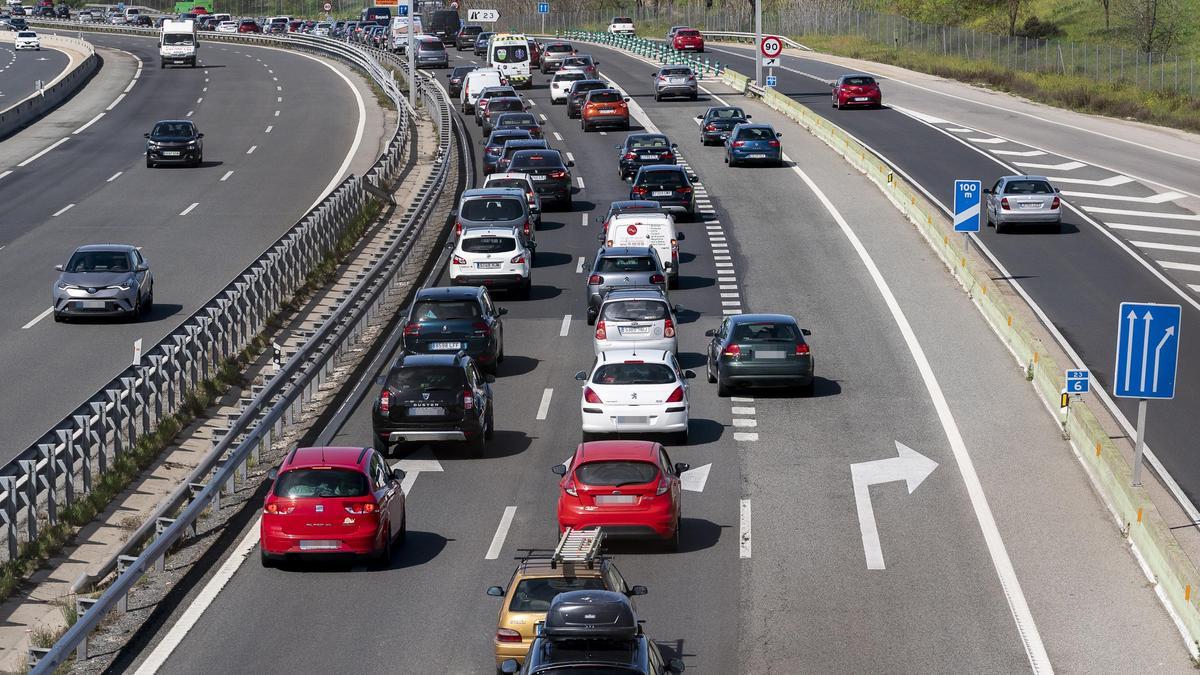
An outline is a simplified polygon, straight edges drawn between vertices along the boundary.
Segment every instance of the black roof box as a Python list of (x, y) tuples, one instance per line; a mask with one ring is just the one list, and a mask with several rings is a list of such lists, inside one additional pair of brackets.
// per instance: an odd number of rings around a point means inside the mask
[(561, 593), (553, 599), (541, 632), (547, 638), (632, 639), (638, 635), (639, 626), (629, 600), (624, 594), (601, 590), (581, 590)]

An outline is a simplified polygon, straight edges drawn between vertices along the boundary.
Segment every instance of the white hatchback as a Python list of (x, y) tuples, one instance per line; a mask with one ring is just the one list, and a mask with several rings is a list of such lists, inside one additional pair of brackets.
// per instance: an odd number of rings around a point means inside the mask
[(238, 27), (238, 23), (231, 20), (229, 21), (223, 21), (219, 23), (216, 29), (216, 32), (225, 33), (237, 33)]
[(570, 88), (574, 82), (581, 80), (588, 79), (588, 75), (582, 69), (572, 68), (556, 71), (550, 80), (550, 95), (552, 104), (565, 104), (567, 100)]
[(14, 50), (31, 50), (40, 51), (40, 39), (34, 31), (19, 31), (15, 39)]
[(629, 17), (613, 17), (613, 18), (606, 31), (611, 34), (635, 34), (635, 29), (633, 19)]
[(658, 433), (671, 434), (676, 445), (686, 445), (688, 436), (688, 379), (695, 378), (695, 372), (681, 369), (672, 351), (614, 350), (598, 353), (591, 371), (579, 371), (575, 377), (582, 382), (581, 409), (583, 440), (588, 441), (592, 435), (601, 433), (634, 434)]
[(476, 227), (466, 229), (458, 239), (451, 259), (450, 276), (452, 285), (486, 286), (490, 289), (509, 289), (526, 299), (530, 295), (533, 252), (537, 243), (527, 241), (516, 227)]

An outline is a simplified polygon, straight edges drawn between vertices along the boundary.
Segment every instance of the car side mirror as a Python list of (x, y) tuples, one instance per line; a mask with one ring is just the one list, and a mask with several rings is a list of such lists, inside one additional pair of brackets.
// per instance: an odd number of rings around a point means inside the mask
[(682, 462), (674, 463), (674, 468), (676, 475), (681, 474), (690, 470), (690, 464)]
[(747, 119), (751, 119), (753, 116), (749, 114), (748, 114), (744, 116)]
[(630, 596), (640, 596), (648, 594), (648, 590), (646, 586), (642, 585), (636, 585), (631, 587), (628, 594)]
[(1059, 188), (1054, 188), (1054, 191), (1056, 194), (1061, 193), (1061, 189)]
[(623, 97), (624, 102), (628, 102), (631, 100), (630, 97)]
[(777, 132), (776, 135), (777, 138), (781, 138), (783, 134), (781, 133), (783, 132)]
[(398, 468), (394, 468), (391, 472), (392, 478), (397, 481), (403, 481), (406, 476), (406, 472), (402, 469)]
[(716, 330), (714, 329), (710, 329), (705, 331), (704, 335), (707, 337), (712, 337), (716, 336)]
[(679, 242), (685, 240), (685, 233), (683, 232), (677, 232), (676, 238)]
[(681, 659), (677, 658), (672, 658), (667, 662), (666, 670), (671, 673), (682, 673), (685, 669), (685, 665)]
[(810, 336), (812, 333), (810, 329), (802, 328), (801, 330), (802, 334), (806, 336)]
[(486, 374), (485, 376), (484, 374), (484, 380), (485, 382), (490, 384), (495, 382), (496, 380), (495, 376), (490, 374)]
[(655, 78), (659, 75), (656, 73), (651, 73), (651, 77), (654, 78)]
[(55, 270), (60, 271), (64, 271), (65, 268), (63, 264), (56, 264), (54, 267)]
[(507, 308), (503, 307), (499, 307), (498, 309), (497, 307), (497, 316), (502, 316), (507, 314), (508, 312)]
[(672, 309), (674, 313), (678, 314), (679, 313), (684, 311), (685, 309), (683, 305), (679, 304), (675, 304)]
[(278, 476), (278, 468), (271, 468), (267, 474), (267, 478), (272, 481), (276, 480)]
[(581, 370), (575, 374), (574, 379), (578, 381), (584, 381), (587, 379), (587, 375), (586, 371)]
[(447, 73), (446, 76), (447, 79), (452, 79), (452, 73)]
[(504, 593), (504, 589), (499, 586), (489, 586), (486, 592), (488, 596), (495, 597), (503, 597)]
[(204, 133), (198, 133), (197, 136), (198, 139), (203, 139), (205, 135)]
[(566, 466), (563, 464), (558, 464), (552, 467), (552, 472), (557, 475), (561, 476), (565, 476), (566, 472)]
[(689, 181), (695, 182), (699, 180), (698, 176), (696, 174), (688, 172), (688, 177)]
[(515, 659), (507, 659), (501, 663), (499, 671), (506, 674), (514, 674), (519, 672), (520, 666)]
[(981, 192), (983, 194), (991, 194), (992, 192), (990, 188), (983, 188)]
[(702, 120), (704, 119), (704, 116), (702, 115), (697, 115), (696, 114), (695, 119)]
[(140, 264), (136, 266), (135, 271), (138, 272), (145, 272), (149, 270), (149, 266), (145, 264)]
[(673, 149), (678, 147), (678, 144), (676, 143), (671, 143), (670, 147), (673, 148)]
[(566, 162), (566, 166), (570, 167), (574, 167), (575, 166), (575, 162), (573, 160), (569, 160)]
[(623, 149), (622, 146), (618, 145), (613, 145), (614, 149), (622, 150)]
[(696, 373), (692, 370), (684, 370), (684, 375), (685, 379), (696, 379)]
[(150, 134), (148, 133), (144, 133), (143, 136), (144, 138), (148, 139), (150, 138)]

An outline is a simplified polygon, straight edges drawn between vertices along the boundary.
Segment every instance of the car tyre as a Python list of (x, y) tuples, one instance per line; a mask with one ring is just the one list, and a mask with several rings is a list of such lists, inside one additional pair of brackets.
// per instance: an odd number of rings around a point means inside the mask
[(519, 292), (520, 298), (524, 300), (529, 300), (531, 296), (531, 292), (532, 286), (531, 279), (526, 279), (526, 280)]
[(395, 542), (396, 546), (402, 548), (406, 542), (407, 536), (406, 513), (402, 517), (399, 534), (397, 536)]
[(660, 102), (662, 101), (662, 97), (659, 93), (655, 93), (654, 98), (656, 102)]
[(485, 432), (481, 432), (468, 442), (468, 454), (473, 458), (480, 458), (483, 456), (486, 442), (485, 436)]
[(1006, 230), (1006, 225), (1001, 221), (997, 221), (994, 223), (994, 227), (997, 234), (999, 234)]
[(62, 323), (66, 321), (66, 317), (61, 314), (55, 311), (53, 314), (54, 321), (58, 323)]
[(387, 569), (390, 565), (392, 557), (392, 553), (393, 535), (390, 524), (384, 539), (384, 545), (371, 562), (373, 568), (380, 570)]
[(724, 398), (730, 396), (731, 390), (729, 386), (723, 382), (718, 371), (716, 380), (718, 397)]
[(279, 567), (279, 561), (273, 557), (269, 555), (262, 549), (260, 543), (260, 555), (261, 567), (269, 569), (274, 569)]
[(692, 92), (689, 97), (691, 101), (696, 101), (698, 98), (698, 93)]
[(679, 287), (679, 278), (677, 274), (673, 276), (668, 276), (668, 290), (677, 290)]
[(490, 404), (485, 420), (485, 425), (484, 438), (487, 440), (494, 438), (494, 412), (493, 407)]
[(146, 161), (146, 167), (149, 168), (153, 168), (155, 167), (155, 163), (151, 160), (149, 156), (147, 156)]
[(680, 549), (680, 539), (682, 518), (680, 514), (676, 521), (674, 532), (670, 538), (665, 541), (665, 548), (670, 552), (678, 552)]
[(140, 303), (141, 315), (146, 316), (152, 312), (154, 303), (153, 296), (153, 288), (152, 286), (144, 302)]
[(813, 397), (815, 392), (815, 379), (806, 384), (800, 385), (798, 389), (801, 396), (807, 398)]
[(685, 429), (684, 431), (673, 433), (671, 439), (671, 443), (676, 446), (682, 447), (688, 445), (689, 439), (689, 432)]
[(711, 361), (711, 359), (706, 359), (706, 369), (705, 367), (707, 381), (711, 384), (717, 382), (716, 376), (714, 376)]

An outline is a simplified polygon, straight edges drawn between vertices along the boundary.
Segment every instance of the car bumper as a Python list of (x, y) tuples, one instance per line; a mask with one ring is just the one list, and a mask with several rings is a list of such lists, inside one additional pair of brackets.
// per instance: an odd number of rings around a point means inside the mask
[(564, 200), (570, 197), (571, 193), (571, 188), (569, 183), (555, 183), (548, 181), (537, 181), (535, 184), (535, 190), (540, 197), (555, 200)]
[(852, 106), (862, 106), (875, 107), (881, 105), (881, 97), (866, 97), (867, 100), (854, 100), (861, 97), (852, 97), (841, 98), (840, 103), (843, 107)]
[(490, 288), (516, 288), (524, 286), (528, 282), (529, 276), (514, 273), (478, 272), (451, 272), (451, 284), (457, 286), (486, 286)]
[(697, 95), (699, 89), (695, 86), (685, 85), (664, 85), (656, 88), (656, 94), (660, 96), (690, 96)]
[(741, 384), (754, 384), (762, 386), (775, 386), (806, 385), (812, 382), (814, 377), (813, 360), (810, 358), (786, 363), (767, 365), (725, 362), (718, 364), (718, 372), (721, 379), (727, 382)]
[(747, 162), (752, 163), (756, 162), (767, 163), (778, 163), (781, 159), (781, 150), (777, 149), (771, 150), (753, 150), (749, 151), (733, 150), (730, 153), (730, 158), (740, 162)]
[(574, 504), (565, 506), (561, 504), (558, 509), (558, 517), (560, 532), (566, 528), (583, 529), (602, 526), (606, 539), (617, 538), (624, 539), (645, 538), (668, 539), (674, 535), (677, 524), (678, 516), (669, 500), (657, 499), (645, 508), (602, 509)]
[[(582, 430), (591, 433), (674, 433), (688, 430), (688, 413), (686, 403), (672, 403), (659, 406), (629, 406), (611, 405), (596, 407), (589, 404), (581, 408)], [(619, 421), (620, 418), (639, 420), (633, 422)], [(598, 410), (601, 412), (588, 412), (592, 410)]]
[(36, 44), (28, 43), (17, 43), (14, 47), (15, 50), (36, 50), (40, 49), (40, 45)]
[(133, 314), (135, 310), (135, 296), (132, 292), (127, 296), (102, 296), (82, 298), (75, 298), (63, 296), (55, 298), (53, 311), (58, 315), (67, 317), (106, 316), (124, 316)]
[(500, 642), (493, 640), (497, 668), (498, 670), (504, 661), (510, 659), (516, 660), (519, 664), (523, 664), (526, 655), (532, 644), (532, 640), (523, 640), (519, 642)]
[(156, 163), (188, 163), (196, 161), (199, 155), (199, 150), (193, 149), (191, 150), (181, 150), (179, 156), (168, 156), (162, 151), (147, 151), (147, 158)]
[(678, 51), (695, 51), (704, 52), (704, 43), (694, 43), (692, 44), (680, 44), (674, 47)]
[(657, 351), (670, 351), (677, 354), (677, 340), (673, 338), (647, 338), (634, 340), (593, 340), (594, 346), (594, 354), (598, 355), (602, 352), (610, 350), (634, 350)]
[(620, 115), (592, 115), (584, 118), (585, 123), (596, 126), (610, 126), (625, 127), (629, 125), (629, 120), (628, 116)]
[[(261, 527), (261, 538), (260, 545), (267, 556), (276, 557), (327, 556), (332, 557), (348, 555), (370, 555), (378, 552), (379, 532), (370, 531), (348, 535), (334, 535), (322, 536), (317, 534), (293, 535), (281, 532), (279, 527), (269, 525), (265, 521)], [(301, 542), (314, 541), (330, 542), (328, 548), (313, 549), (302, 546)]]
[(1014, 224), (1018, 223), (1029, 224), (1056, 224), (1061, 222), (1061, 211), (1043, 211), (1039, 210), (1027, 211), (1007, 211), (1000, 210), (992, 218), (992, 223)]
[(418, 59), (416, 66), (419, 68), (429, 68), (433, 67), (440, 68), (444, 68), (448, 67), (448, 59), (442, 58), (444, 59)]

